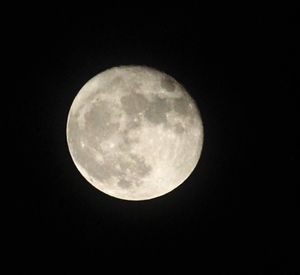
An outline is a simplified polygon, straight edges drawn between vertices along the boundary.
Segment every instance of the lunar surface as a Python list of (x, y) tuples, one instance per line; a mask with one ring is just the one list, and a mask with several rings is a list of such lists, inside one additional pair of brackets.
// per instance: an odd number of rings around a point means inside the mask
[(67, 124), (67, 140), (72, 159), (83, 177), (95, 187), (108, 195), (125, 200), (147, 200), (163, 195), (171, 191), (184, 182), (194, 169), (200, 157), (203, 141), (203, 127), (199, 111), (194, 101), (182, 85), (169, 75), (151, 68), (142, 66), (122, 66), (109, 69), (95, 76), (84, 85), (75, 98), (69, 112)]

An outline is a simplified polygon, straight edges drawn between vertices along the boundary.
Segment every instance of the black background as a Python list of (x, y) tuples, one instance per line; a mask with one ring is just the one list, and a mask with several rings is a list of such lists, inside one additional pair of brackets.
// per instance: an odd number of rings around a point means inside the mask
[[(18, 210), (11, 216), (15, 224), (13, 232), (13, 257), (24, 260), (23, 271), (40, 265), (41, 271), (63, 264), (72, 269), (81, 263), (90, 268), (92, 263), (98, 272), (104, 272), (105, 267), (135, 274), (142, 274), (147, 271), (159, 272), (163, 266), (171, 272), (182, 266), (184, 274), (198, 273), (208, 266), (210, 273), (242, 271), (251, 274), (283, 273), (296, 270), (297, 251), (296, 164), (298, 157), (296, 143), (299, 139), (297, 117), (299, 85), (298, 65), (299, 47), (297, 36), (299, 29), (295, 9), (277, 10), (243, 7), (215, 7), (208, 9), (195, 3), (188, 6), (153, 6), (104, 8), (100, 5), (78, 7), (77, 11), (62, 7), (26, 7), (13, 17), (16, 23), (9, 32), (15, 59), (12, 75), (21, 74), (20, 80), (15, 80), (10, 84), (18, 90), (14, 100), (18, 106), (9, 115), (9, 126), (16, 140), (16, 149), (18, 172), (11, 172), (11, 182), (15, 189), (11, 204)], [(204, 123), (205, 139), (200, 161), (188, 180), (173, 192), (151, 201), (131, 202), (115, 199), (98, 191), (85, 181), (74, 166), (68, 151), (65, 134), (67, 114), (77, 92), (94, 75), (110, 67), (129, 64), (152, 66), (171, 75), (186, 87), (199, 106)]]

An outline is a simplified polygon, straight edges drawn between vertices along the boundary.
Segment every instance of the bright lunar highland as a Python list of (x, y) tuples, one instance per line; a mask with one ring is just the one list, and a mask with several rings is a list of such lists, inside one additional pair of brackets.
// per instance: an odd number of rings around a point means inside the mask
[(95, 76), (84, 85), (75, 98), (70, 109), (67, 122), (67, 141), (71, 156), (76, 166), (85, 179), (98, 189), (107, 194), (114, 197), (127, 200), (146, 200), (161, 196), (173, 190), (186, 180), (194, 169), (200, 157), (203, 141), (203, 127), (200, 113), (194, 101), (182, 85), (170, 76), (155, 69), (143, 66), (122, 66), (109, 69)]

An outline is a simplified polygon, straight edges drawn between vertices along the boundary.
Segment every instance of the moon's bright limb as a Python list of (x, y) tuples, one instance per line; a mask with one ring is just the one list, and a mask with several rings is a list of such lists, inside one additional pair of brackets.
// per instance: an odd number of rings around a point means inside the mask
[(144, 200), (154, 198), (166, 194), (184, 182), (194, 169), (200, 157), (203, 141), (203, 127), (199, 111), (194, 101), (183, 87), (171, 76), (151, 68), (140, 66), (121, 66), (107, 70), (95, 76), (84, 85), (75, 98), (69, 112), (67, 126), (67, 141), (72, 158), (76, 166), (81, 173), (93, 186), (107, 194), (117, 198), (128, 200)]

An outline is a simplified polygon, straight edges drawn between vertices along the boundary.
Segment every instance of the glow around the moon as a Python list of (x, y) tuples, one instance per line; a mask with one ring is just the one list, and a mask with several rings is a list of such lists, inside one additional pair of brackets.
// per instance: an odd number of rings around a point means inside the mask
[(203, 140), (203, 128), (199, 111), (195, 103), (188, 93), (175, 79), (164, 73), (148, 67), (138, 66), (122, 66), (107, 70), (97, 75), (87, 82), (79, 92), (74, 100), (69, 113), (67, 125), (67, 141), (72, 158), (76, 166), (85, 179), (98, 189), (114, 197), (127, 200), (144, 200), (154, 198), (166, 194), (184, 182), (194, 169), (200, 157)]

